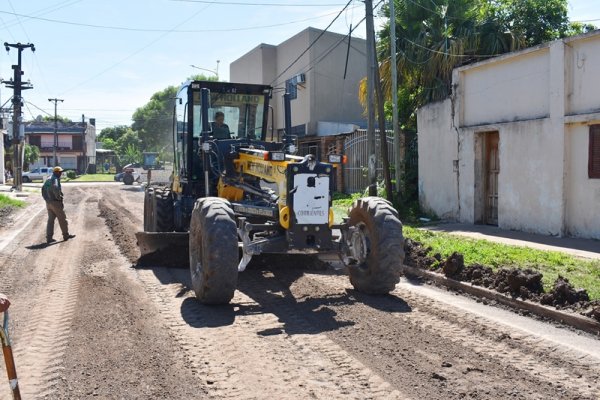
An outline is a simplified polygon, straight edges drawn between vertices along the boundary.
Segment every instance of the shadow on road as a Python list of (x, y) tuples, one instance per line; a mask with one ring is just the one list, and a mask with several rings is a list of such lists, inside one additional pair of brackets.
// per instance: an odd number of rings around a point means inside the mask
[(65, 240), (59, 240), (61, 241), (57, 241), (50, 243), (43, 242), (38, 244), (34, 244), (29, 246), (26, 246), (27, 249), (34, 250), (38, 250), (42, 249), (55, 245), (62, 243)]
[(119, 189), (125, 191), (138, 192), (142, 192), (144, 191), (144, 187), (140, 186), (127, 186), (123, 185), (125, 186)]
[(233, 302), (227, 305), (202, 305), (191, 294), (191, 279), (188, 269), (150, 268), (162, 284), (180, 283), (181, 286), (175, 297), (186, 297), (181, 304), (181, 316), (186, 323), (195, 328), (216, 327), (232, 325), (238, 317), (265, 313), (274, 314), (283, 325), (283, 328), (269, 328), (256, 334), (264, 336), (280, 334), (317, 334), (322, 332), (331, 331), (356, 324), (355, 320), (344, 319), (338, 315), (338, 310), (354, 306), (362, 307), (366, 314), (375, 312), (396, 313), (406, 313), (412, 311), (411, 307), (402, 299), (394, 295), (369, 295), (347, 288), (342, 291), (323, 285), (316, 284), (311, 280), (302, 281), (300, 289), (291, 289), (305, 274), (322, 275), (338, 274), (330, 269), (314, 269), (309, 258), (294, 257), (295, 261), (284, 263), (282, 259), (269, 257), (254, 262), (248, 269), (240, 274), (238, 280), (238, 290), (255, 301), (240, 303)]

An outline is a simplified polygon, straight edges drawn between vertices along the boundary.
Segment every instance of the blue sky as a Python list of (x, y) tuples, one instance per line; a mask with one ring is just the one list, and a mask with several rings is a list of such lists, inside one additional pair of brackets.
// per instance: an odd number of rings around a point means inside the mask
[[(24, 119), (55, 112), (48, 98), (63, 98), (64, 102), (58, 104), (59, 114), (79, 121), (82, 114), (96, 119), (98, 129), (119, 124), (130, 124), (133, 111), (147, 102), (152, 94), (170, 85), (177, 85), (191, 75), (202, 71), (191, 68), (191, 64), (211, 70), (219, 69), (220, 78), (229, 80), (229, 63), (261, 43), (278, 44), (309, 26), (324, 29), (344, 6), (348, 0), (120, 0), (0, 0), (0, 43), (35, 43), (36, 53), (26, 50), (22, 52), (24, 80), (30, 80), (35, 89), (24, 92), (25, 103)], [(600, 2), (596, 0), (571, 0), (569, 8), (571, 20), (593, 20), (600, 25)], [(355, 25), (364, 15), (364, 4), (355, 0), (329, 30), (347, 34), (351, 22)], [(11, 65), (16, 63), (17, 51), (0, 53), (0, 77), (6, 80), (12, 77)], [(12, 91), (4, 86), (0, 89), (0, 101), (7, 101)], [(260, 5), (219, 4), (224, 2), (275, 4), (270, 6)], [(365, 37), (364, 23), (354, 34), (360, 37)]]

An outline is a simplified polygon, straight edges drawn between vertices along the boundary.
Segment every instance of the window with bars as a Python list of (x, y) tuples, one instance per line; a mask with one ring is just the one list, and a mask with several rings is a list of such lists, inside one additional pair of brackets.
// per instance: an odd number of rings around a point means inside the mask
[(588, 177), (591, 179), (600, 179), (600, 125), (591, 125), (589, 133), (589, 147), (588, 170)]

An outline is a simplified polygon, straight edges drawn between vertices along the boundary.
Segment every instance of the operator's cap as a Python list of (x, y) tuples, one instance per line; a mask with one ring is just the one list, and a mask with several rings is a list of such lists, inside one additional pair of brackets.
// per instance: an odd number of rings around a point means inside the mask
[(62, 167), (58, 166), (57, 166), (53, 168), (53, 172), (62, 172), (64, 171)]

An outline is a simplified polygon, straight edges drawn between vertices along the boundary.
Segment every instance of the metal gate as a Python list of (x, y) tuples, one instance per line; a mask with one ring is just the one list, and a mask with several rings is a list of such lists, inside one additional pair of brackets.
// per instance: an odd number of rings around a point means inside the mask
[[(344, 189), (346, 193), (351, 193), (362, 192), (369, 186), (368, 177), (367, 130), (358, 130), (354, 133), (346, 136), (344, 144), (344, 153), (347, 157), (347, 162), (344, 166)], [(386, 131), (388, 150), (388, 158), (393, 174), (393, 167), (395, 164), (393, 131)], [(379, 133), (376, 129), (377, 179), (379, 181), (383, 180), (383, 174), (382, 161), (380, 155), (380, 140)]]

